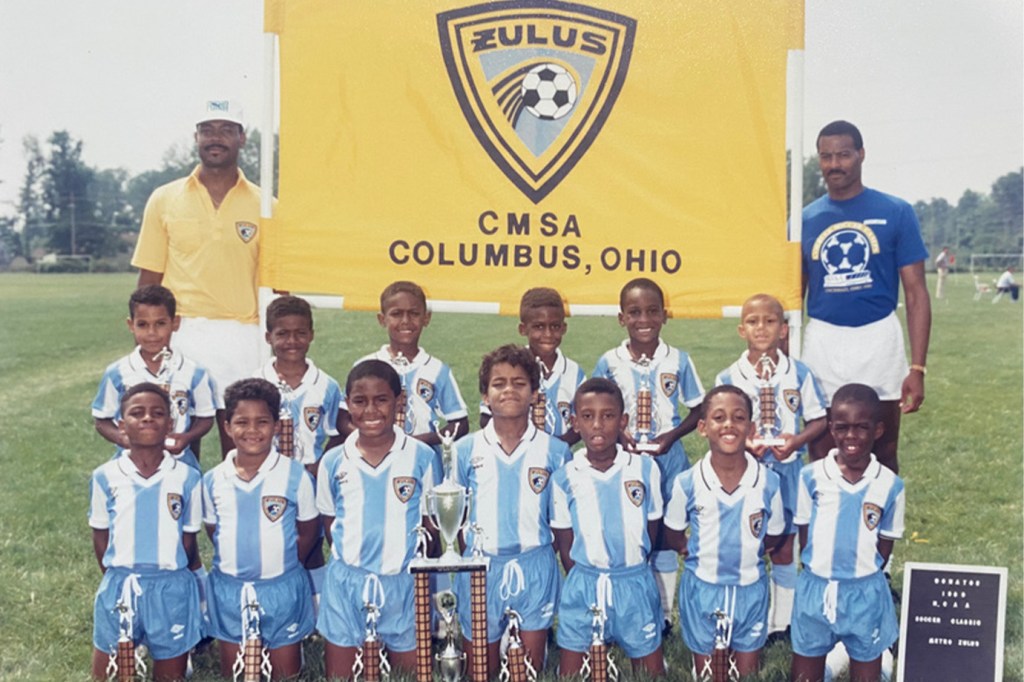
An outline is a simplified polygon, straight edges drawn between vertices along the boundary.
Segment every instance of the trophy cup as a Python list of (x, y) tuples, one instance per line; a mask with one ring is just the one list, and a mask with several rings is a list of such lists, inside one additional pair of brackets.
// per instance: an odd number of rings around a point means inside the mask
[(356, 660), (353, 666), (353, 682), (381, 682), (382, 678), (389, 677), (390, 665), (381, 646), (381, 641), (377, 631), (377, 627), (384, 598), (383, 588), (378, 577), (373, 574), (368, 574), (364, 586), (363, 594), (364, 602), (364, 610), (367, 611), (364, 641), (357, 654)]
[(636, 451), (645, 453), (656, 452), (659, 448), (658, 444), (651, 442), (652, 438), (657, 435), (654, 428), (653, 419), (653, 407), (651, 386), (652, 382), (650, 371), (650, 360), (644, 353), (635, 363), (640, 369), (640, 379), (636, 397), (636, 408), (635, 431), (638, 435), (635, 447)]
[(553, 430), (547, 427), (547, 414), (548, 410), (547, 397), (543, 387), (550, 378), (553, 372), (548, 370), (541, 359), (537, 356), (536, 361), (540, 370), (540, 385), (535, 393), (533, 401), (531, 405), (531, 420), (534, 426), (539, 430), (550, 433)]
[[(170, 368), (169, 362), (174, 353), (168, 347), (164, 346), (154, 357), (154, 359), (160, 358), (160, 364), (158, 368), (155, 381), (169, 396), (171, 395)], [(177, 441), (171, 437), (167, 437), (164, 442), (165, 447), (174, 447)]]
[(716, 620), (714, 648), (710, 658), (706, 659), (700, 675), (701, 682), (735, 682), (739, 680), (739, 672), (731, 652), (732, 618), (719, 608), (712, 615)]
[(244, 583), (241, 598), (242, 604), (241, 609), (242, 639), (236, 659), (232, 667), (233, 682), (270, 682), (272, 670), (268, 651), (263, 645), (260, 629), (260, 617), (261, 607), (252, 583)]
[[(425, 494), (427, 517), (444, 544), (444, 552), (439, 559), (426, 558), (423, 551), (425, 543), (417, 541), (417, 557), (410, 562), (409, 570), (415, 577), (415, 597), (417, 650), (416, 675), (418, 682), (430, 682), (434, 679), (431, 652), (429, 574), (443, 572), (469, 572), (471, 592), (470, 607), (473, 655), (470, 676), (474, 682), (486, 682), (487, 671), (486, 571), (490, 561), (483, 555), (480, 543), (475, 541), (469, 557), (460, 556), (458, 548), (459, 533), (470, 528), (470, 520), (472, 496), (468, 489), (456, 483), (452, 477), (454, 432), (440, 432), (444, 470), (443, 482)], [(459, 650), (455, 640), (456, 604), (452, 593), (439, 610), (448, 628), (445, 648), (436, 659), (441, 677), (446, 682), (456, 682), (465, 676), (464, 653)]]
[(785, 444), (785, 440), (779, 437), (778, 429), (776, 425), (777, 413), (777, 406), (775, 398), (775, 388), (772, 383), (776, 368), (776, 364), (767, 354), (763, 354), (757, 363), (755, 368), (758, 378), (758, 402), (759, 412), (757, 434), (754, 439), (755, 444), (771, 447)]
[(408, 395), (405, 386), (405, 374), (410, 363), (401, 351), (398, 351), (396, 355), (391, 359), (391, 363), (395, 366), (401, 377), (403, 386), (401, 394), (398, 401), (395, 416), (395, 426), (404, 431), (407, 417), (407, 409)]
[(281, 398), (279, 415), (278, 450), (281, 454), (292, 459), (295, 455), (294, 422), (290, 405), (294, 392), (290, 385), (282, 379), (278, 383), (278, 388)]
[(115, 607), (119, 614), (119, 635), (116, 648), (111, 654), (105, 671), (108, 681), (125, 682), (134, 682), (147, 679), (147, 667), (141, 653), (136, 648), (133, 635), (134, 599), (142, 593), (136, 577), (133, 573), (126, 579), (122, 589), (122, 595)]
[(537, 682), (537, 673), (530, 660), (525, 654), (525, 650), (520, 636), (521, 626), (521, 616), (514, 610), (507, 607), (505, 613), (508, 622), (502, 644), (507, 640), (507, 648), (503, 653), (499, 678), (499, 682)]

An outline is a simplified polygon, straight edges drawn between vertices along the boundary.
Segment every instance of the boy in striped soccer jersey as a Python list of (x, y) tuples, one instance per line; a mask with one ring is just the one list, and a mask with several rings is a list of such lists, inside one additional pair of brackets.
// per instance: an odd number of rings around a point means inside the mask
[(750, 399), (740, 388), (733, 386), (719, 386), (706, 393), (697, 430), (708, 440), (709, 452), (692, 468), (676, 476), (665, 514), (665, 543), (685, 556), (683, 580), (678, 593), (682, 638), (694, 656), (694, 665), (700, 680), (712, 680), (711, 658), (714, 651), (719, 611), (730, 621), (731, 636), (725, 644), (731, 651), (739, 676), (755, 674), (759, 667), (759, 653), (767, 638), (768, 588), (763, 558), (766, 548), (772, 549), (782, 540), (785, 524), (778, 476), (744, 450), (753, 430)]
[(127, 389), (121, 399), (119, 428), (127, 448), (124, 455), (102, 465), (92, 473), (89, 524), (93, 530), (93, 546), (104, 577), (95, 597), (92, 672), (95, 679), (108, 679), (106, 668), (122, 634), (129, 635), (136, 644), (145, 644), (154, 658), (153, 675), (157, 681), (184, 679), (189, 651), (198, 643), (202, 635), (198, 584), (189, 569), (200, 567), (196, 537), (201, 524), (200, 473), (164, 452), (164, 440), (173, 428), (169, 398), (160, 386), (144, 382)]
[(839, 388), (833, 396), (829, 427), (837, 447), (801, 472), (796, 521), (800, 536), (802, 569), (797, 582), (792, 627), (792, 679), (812, 682), (823, 678), (826, 654), (841, 640), (851, 658), (850, 679), (856, 682), (880, 679), (882, 653), (898, 639), (898, 626), (888, 584), (882, 569), (892, 553), (894, 541), (903, 536), (905, 501), (903, 481), (887, 467), (881, 465), (871, 449), (884, 428), (878, 394), (871, 388), (861, 384), (848, 384)]
[(734, 385), (742, 389), (753, 402), (752, 416), (754, 439), (764, 417), (774, 425), (774, 433), (785, 442), (781, 445), (767, 446), (748, 437), (747, 450), (779, 476), (785, 519), (784, 541), (771, 554), (771, 597), (768, 634), (785, 632), (790, 623), (797, 570), (793, 548), (796, 528), (792, 521), (796, 508), (798, 482), (807, 446), (825, 431), (827, 398), (819, 383), (807, 366), (785, 354), (780, 347), (789, 330), (781, 303), (768, 294), (757, 294), (744, 301), (738, 332), (748, 346), (736, 362), (718, 374), (715, 385)]
[[(659, 336), (667, 318), (664, 296), (660, 287), (648, 278), (637, 278), (627, 283), (620, 292), (619, 324), (626, 329), (628, 337), (620, 346), (608, 351), (598, 361), (592, 376), (608, 378), (616, 383), (623, 393), (628, 418), (620, 437), (627, 450), (653, 455), (660, 472), (663, 499), (668, 500), (674, 476), (690, 467), (681, 438), (695, 429), (704, 391), (691, 358), (685, 351), (669, 346)], [(677, 554), (670, 550), (657, 550), (652, 561), (665, 618), (664, 631), (669, 632), (671, 611), (675, 596), (679, 566)], [(684, 419), (680, 413), (680, 404), (690, 409)], [(647, 449), (641, 450), (637, 447), (647, 437)]]
[(568, 572), (559, 599), (557, 641), (561, 650), (559, 671), (563, 677), (579, 674), (593, 639), (595, 624), (606, 642), (617, 643), (633, 662), (633, 667), (656, 677), (665, 673), (661, 644), (663, 615), (657, 588), (648, 560), (661, 526), (662, 506), (660, 473), (652, 458), (628, 452), (618, 445), (618, 437), (627, 424), (622, 394), (616, 384), (605, 378), (588, 379), (576, 391), (574, 424), (585, 447), (552, 476), (552, 528), (561, 562)]
[[(560, 294), (553, 288), (539, 287), (526, 291), (521, 298), (519, 333), (527, 339), (527, 347), (540, 365), (540, 384), (531, 403), (530, 418), (538, 428), (572, 445), (579, 441), (579, 434), (572, 429), (571, 422), (573, 398), (576, 388), (588, 377), (577, 363), (563, 354), (560, 348), (563, 337), (567, 330), (565, 304)], [(484, 401), (480, 407), (480, 428), (485, 427), (491, 417), (490, 407)]]
[(170, 349), (172, 333), (177, 330), (180, 320), (176, 313), (176, 299), (171, 291), (158, 284), (138, 288), (130, 297), (127, 323), (136, 343), (134, 352), (107, 366), (92, 405), (92, 414), (97, 432), (120, 449), (127, 447), (124, 434), (119, 427), (121, 396), (133, 385), (144, 382), (153, 382), (170, 395), (173, 426), (164, 446), (169, 453), (201, 472), (198, 459), (199, 442), (212, 426), (218, 406), (217, 391), (208, 372), (179, 353)]
[[(490, 676), (496, 675), (499, 661), (499, 642), (506, 624), (505, 610), (508, 606), (520, 614), (522, 643), (535, 670), (543, 671), (547, 633), (553, 622), (560, 580), (560, 575), (552, 547), (553, 536), (549, 524), (551, 487), (549, 477), (572, 457), (568, 445), (539, 429), (530, 420), (531, 401), (540, 384), (540, 370), (530, 349), (507, 344), (484, 356), (479, 372), (479, 388), (492, 417), (484, 428), (457, 442), (453, 478), (472, 491), (471, 521), (482, 529), (480, 540), (471, 532), (466, 536), (467, 554), (477, 541), (490, 559), (487, 578), (487, 605)], [(460, 572), (454, 581), (460, 604), (470, 604), (469, 575)], [(470, 632), (470, 608), (459, 609), (463, 634)]]
[[(447, 364), (426, 352), (419, 344), (423, 329), (428, 326), (431, 316), (423, 289), (413, 282), (396, 281), (385, 288), (380, 297), (381, 311), (378, 315), (378, 322), (388, 333), (389, 341), (377, 351), (358, 360), (357, 364), (373, 358), (391, 365), (399, 375), (402, 387), (402, 398), (396, 413), (396, 424), (407, 434), (430, 445), (440, 454), (440, 437), (437, 431), (442, 418), (445, 422), (444, 431), (458, 437), (466, 435), (469, 429), (468, 413), (453, 373)], [(352, 424), (344, 423), (341, 432), (346, 435), (351, 432)]]
[(243, 605), (255, 600), (259, 605), (259, 630), (263, 645), (268, 649), (274, 680), (298, 675), (302, 665), (301, 640), (313, 631), (314, 620), (308, 573), (303, 566), (319, 534), (320, 523), (315, 504), (313, 479), (298, 461), (283, 456), (273, 445), (280, 414), (280, 394), (274, 385), (262, 379), (254, 378), (237, 381), (225, 390), (225, 407), (228, 431), (235, 446), (222, 463), (206, 473), (203, 480), (204, 523), (215, 550), (208, 591), (210, 635), (219, 640), (221, 676), (230, 677), (251, 614)]
[(325, 639), (325, 673), (327, 678), (351, 678), (358, 651), (365, 639), (369, 603), (377, 609), (377, 634), (388, 650), (391, 666), (408, 672), (415, 668), (415, 625), (413, 605), (413, 576), (406, 571), (416, 549), (418, 525), (429, 526), (424, 517), (424, 494), (441, 480), (441, 458), (432, 448), (402, 432), (393, 422), (403, 387), (397, 372), (386, 362), (369, 359), (354, 366), (346, 380), (346, 392), (353, 430), (344, 444), (329, 451), (321, 461), (317, 481), (317, 502), (332, 548), (316, 627)]

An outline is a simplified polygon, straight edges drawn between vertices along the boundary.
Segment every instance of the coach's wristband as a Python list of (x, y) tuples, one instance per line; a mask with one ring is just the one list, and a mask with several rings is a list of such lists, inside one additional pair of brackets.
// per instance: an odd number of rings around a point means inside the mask
[(909, 368), (912, 371), (919, 371), (922, 375), (926, 375), (927, 373), (926, 367), (923, 365), (911, 364)]

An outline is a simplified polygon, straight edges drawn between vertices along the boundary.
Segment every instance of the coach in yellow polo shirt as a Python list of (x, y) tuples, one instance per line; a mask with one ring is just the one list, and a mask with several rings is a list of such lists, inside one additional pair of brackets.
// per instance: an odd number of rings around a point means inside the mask
[(195, 137), (201, 164), (188, 176), (155, 189), (147, 203), (132, 263), (139, 271), (138, 285), (162, 284), (174, 292), (182, 322), (172, 341), (174, 349), (209, 370), (220, 392), (237, 379), (249, 377), (260, 364), (261, 335), (258, 327), (257, 288), (258, 257), (260, 238), (260, 188), (247, 180), (238, 166), (238, 155), (246, 140), (243, 113), (237, 102), (226, 100), (208, 100), (197, 118)]

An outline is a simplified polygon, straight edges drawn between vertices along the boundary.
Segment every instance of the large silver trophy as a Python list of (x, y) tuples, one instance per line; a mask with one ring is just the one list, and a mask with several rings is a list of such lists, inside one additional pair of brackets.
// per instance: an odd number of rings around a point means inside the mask
[[(471, 491), (455, 482), (452, 477), (454, 432), (440, 432), (444, 471), (443, 481), (425, 494), (426, 516), (444, 544), (443, 555), (437, 559), (425, 557), (425, 542), (417, 542), (417, 556), (410, 563), (409, 570), (415, 577), (415, 597), (417, 632), (417, 658), (416, 673), (418, 682), (433, 681), (433, 661), (431, 655), (429, 573), (470, 572), (473, 659), (469, 677), (475, 681), (484, 682), (487, 672), (486, 572), (490, 561), (483, 555), (479, 529), (470, 525), (472, 497)], [(457, 628), (457, 605), (454, 593), (446, 593), (443, 608), (439, 609), (441, 617), (448, 627), (445, 647), (437, 657), (439, 678), (446, 682), (457, 682), (465, 676), (465, 654), (459, 649), (455, 639)], [(475, 538), (469, 557), (459, 554), (459, 534), (472, 528)], [(416, 532), (422, 537), (430, 530), (419, 528)]]
[(657, 435), (657, 430), (653, 417), (653, 398), (650, 359), (643, 353), (639, 359), (633, 363), (639, 367), (640, 379), (636, 396), (635, 432), (637, 436), (635, 448), (638, 452), (654, 452), (659, 449), (659, 445), (652, 441)]
[(775, 397), (775, 388), (772, 382), (776, 369), (776, 364), (767, 354), (763, 354), (755, 367), (758, 378), (758, 399), (759, 414), (757, 428), (757, 433), (753, 441), (756, 444), (770, 447), (784, 445), (786, 441), (780, 437), (777, 425), (778, 408)]

